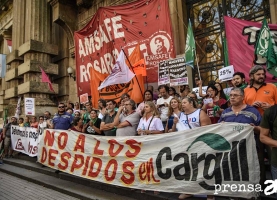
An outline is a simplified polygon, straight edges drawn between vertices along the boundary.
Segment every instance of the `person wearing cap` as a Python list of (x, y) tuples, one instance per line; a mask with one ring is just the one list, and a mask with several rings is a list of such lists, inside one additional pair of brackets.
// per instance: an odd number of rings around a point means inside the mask
[(5, 126), (3, 130), (4, 147), (4, 154), (6, 158), (12, 157), (13, 151), (10, 147), (11, 147), (11, 126), (14, 125), (18, 125), (17, 122), (17, 117), (13, 116), (12, 118), (11, 116), (11, 121), (7, 124)]
[(244, 101), (245, 103), (254, 107), (258, 110), (261, 115), (263, 115), (264, 111), (265, 110), (275, 104), (277, 104), (277, 89), (275, 85), (270, 83), (265, 83), (266, 73), (266, 71), (262, 66), (256, 65), (255, 66), (251, 68), (249, 73), (250, 83), (250, 87), (245, 88), (244, 90), (245, 94), (245, 98)]

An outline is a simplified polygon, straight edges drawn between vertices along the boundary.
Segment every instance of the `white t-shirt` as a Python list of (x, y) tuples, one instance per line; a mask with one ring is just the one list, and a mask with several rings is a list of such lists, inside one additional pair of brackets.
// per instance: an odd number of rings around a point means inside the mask
[[(200, 115), (201, 109), (198, 109), (194, 111), (194, 112), (187, 115), (182, 112), (181, 111), (180, 120), (187, 128), (188, 129), (190, 129), (191, 126), (192, 130), (193, 128), (200, 127)], [(190, 124), (190, 127), (189, 126)]]
[[(139, 129), (143, 130), (143, 126), (144, 128), (144, 130), (156, 130), (162, 131), (164, 130), (162, 122), (160, 118), (156, 117), (151, 117), (150, 117), (147, 121), (145, 117), (142, 117), (140, 120), (137, 130)], [(151, 120), (153, 118), (152, 122)], [(150, 127), (149, 125), (150, 123)], [(148, 128), (149, 126), (149, 129)]]
[[(158, 108), (161, 114), (160, 116), (162, 121), (164, 122), (167, 121), (168, 117), (168, 107), (163, 106), (163, 107)], [(160, 97), (157, 101), (157, 105), (160, 105), (165, 103), (169, 104), (167, 105), (170, 106), (170, 102), (173, 97), (171, 96), (170, 95), (167, 99), (161, 98)]]

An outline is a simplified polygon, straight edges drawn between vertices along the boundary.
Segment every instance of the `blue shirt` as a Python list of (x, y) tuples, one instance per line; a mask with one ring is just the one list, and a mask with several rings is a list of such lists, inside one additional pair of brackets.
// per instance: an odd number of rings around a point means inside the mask
[(224, 110), (218, 122), (223, 122), (221, 121), (227, 122), (231, 122), (244, 123), (248, 124), (252, 123), (256, 126), (260, 126), (259, 125), (261, 121), (261, 116), (257, 109), (251, 106), (247, 105), (246, 108), (242, 109), (237, 115), (233, 112), (231, 107), (228, 108)]
[(67, 130), (70, 128), (73, 121), (73, 116), (69, 114), (66, 112), (61, 115), (57, 114), (54, 115), (52, 122), (54, 125), (54, 129)]

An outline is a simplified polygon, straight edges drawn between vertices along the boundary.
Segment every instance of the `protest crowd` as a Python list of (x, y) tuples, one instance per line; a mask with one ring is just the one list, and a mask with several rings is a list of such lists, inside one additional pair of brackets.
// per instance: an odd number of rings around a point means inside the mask
[[(195, 78), (195, 86), (199, 87), (199, 94), (191, 90), (186, 84), (176, 88), (161, 84), (158, 88), (158, 94), (154, 93), (154, 89), (151, 85), (145, 90), (143, 95), (144, 101), (138, 104), (126, 93), (122, 95), (118, 103), (112, 100), (99, 99), (97, 108), (93, 107), (91, 103), (87, 102), (80, 106), (78, 102), (74, 103), (69, 101), (65, 103), (60, 102), (57, 109), (57, 113), (53, 114), (47, 111), (39, 116), (26, 116), (22, 118), (11, 117), (9, 122), (4, 127), (2, 136), (4, 140), (4, 153), (2, 157), (8, 158), (13, 157), (15, 152), (11, 149), (11, 125), (16, 125), (20, 127), (31, 127), (39, 129), (55, 129), (72, 131), (104, 137), (109, 136), (119, 137), (124, 136), (137, 137), (142, 135), (167, 134), (177, 131), (193, 129), (202, 126), (219, 123), (231, 122), (249, 124), (254, 128), (253, 136), (255, 139), (257, 152), (251, 152), (258, 155), (260, 167), (260, 184), (263, 186), (265, 179), (265, 162), (269, 161), (271, 165), (272, 179), (277, 179), (277, 114), (276, 110), (277, 98), (277, 89), (275, 85), (265, 82), (265, 69), (261, 66), (253, 66), (249, 73), (249, 84), (245, 80), (245, 74), (238, 72), (234, 73), (231, 81), (232, 87), (229, 94), (225, 94), (222, 86), (220, 82), (212, 81), (208, 82), (206, 93), (202, 92), (202, 82), (200, 77)], [(190, 194), (180, 194), (179, 199), (183, 199), (193, 196)], [(207, 199), (213, 199), (213, 196), (208, 195)], [(3, 158), (1, 158), (1, 165), (3, 162)], [(156, 190), (154, 194), (159, 194)]]

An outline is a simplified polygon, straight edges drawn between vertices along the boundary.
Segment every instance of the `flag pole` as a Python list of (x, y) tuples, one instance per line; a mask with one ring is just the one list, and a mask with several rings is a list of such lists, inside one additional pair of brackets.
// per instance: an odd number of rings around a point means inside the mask
[(135, 74), (135, 77), (139, 87), (142, 97), (143, 97), (143, 94), (140, 84), (134, 71), (132, 65), (125, 52), (122, 47), (121, 51), (122, 50), (128, 62), (131, 67), (132, 72)]
[(196, 61), (198, 72), (199, 80), (201, 80), (202, 82), (199, 68), (198, 59), (198, 58), (196, 54), (196, 50), (194, 48), (194, 52), (196, 60)]

